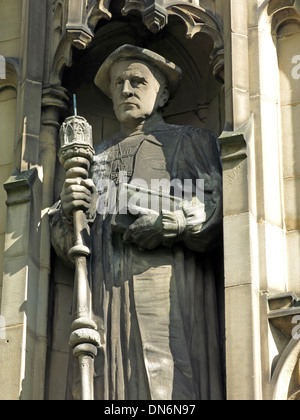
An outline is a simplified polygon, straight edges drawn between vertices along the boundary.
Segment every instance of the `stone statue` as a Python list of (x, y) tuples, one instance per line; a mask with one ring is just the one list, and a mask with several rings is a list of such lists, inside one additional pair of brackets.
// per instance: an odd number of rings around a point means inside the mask
[[(95, 361), (95, 398), (110, 400), (191, 400), (223, 399), (223, 391), (215, 275), (216, 259), (214, 249), (220, 244), (222, 229), (222, 177), (216, 138), (211, 132), (194, 127), (169, 125), (162, 119), (162, 111), (170, 99), (174, 97), (181, 78), (181, 69), (154, 52), (129, 45), (124, 45), (111, 54), (100, 68), (95, 79), (96, 85), (112, 99), (115, 113), (121, 125), (121, 131), (98, 146), (88, 180), (66, 179), (61, 195), (61, 201), (55, 205), (51, 213), (52, 242), (57, 254), (67, 263), (73, 264), (68, 255), (73, 240), (72, 215), (75, 209), (83, 209), (89, 222), (91, 255), (88, 266), (92, 295), (93, 317), (101, 337), (101, 349)], [(204, 186), (203, 201), (200, 193), (201, 179)], [(163, 204), (163, 198), (168, 198), (169, 208)], [(124, 195), (128, 200), (123, 207)], [(123, 190), (123, 200), (119, 194)], [(146, 205), (155, 202), (156, 206)]]

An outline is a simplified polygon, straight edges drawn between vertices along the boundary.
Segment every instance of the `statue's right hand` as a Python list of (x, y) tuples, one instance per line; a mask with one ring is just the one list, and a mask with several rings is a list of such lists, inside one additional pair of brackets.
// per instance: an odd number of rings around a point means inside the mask
[(65, 215), (70, 218), (75, 210), (81, 210), (85, 212), (89, 211), (93, 203), (94, 199), (96, 195), (96, 189), (92, 179), (73, 178), (75, 179), (66, 179), (63, 188), (61, 195), (61, 199), (62, 209)]

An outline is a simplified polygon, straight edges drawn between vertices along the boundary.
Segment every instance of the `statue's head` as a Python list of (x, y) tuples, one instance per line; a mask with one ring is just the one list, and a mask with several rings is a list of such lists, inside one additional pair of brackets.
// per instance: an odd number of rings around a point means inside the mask
[(177, 90), (182, 74), (180, 69), (174, 64), (152, 51), (127, 44), (119, 48), (109, 56), (100, 68), (95, 79), (95, 84), (108, 96), (112, 99), (116, 116), (120, 122), (125, 122), (129, 119), (144, 119), (161, 110), (165, 107), (170, 98), (173, 98)]

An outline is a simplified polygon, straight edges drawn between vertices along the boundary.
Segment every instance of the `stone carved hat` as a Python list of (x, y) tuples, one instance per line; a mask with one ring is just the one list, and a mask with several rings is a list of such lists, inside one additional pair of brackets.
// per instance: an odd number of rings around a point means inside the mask
[(95, 80), (96, 86), (104, 92), (108, 96), (110, 96), (110, 70), (113, 64), (121, 60), (129, 60), (134, 59), (145, 62), (151, 65), (165, 76), (169, 86), (170, 92), (170, 99), (172, 99), (175, 95), (182, 77), (182, 72), (180, 68), (160, 55), (147, 49), (137, 47), (129, 44), (125, 44), (117, 49), (107, 58), (98, 71)]

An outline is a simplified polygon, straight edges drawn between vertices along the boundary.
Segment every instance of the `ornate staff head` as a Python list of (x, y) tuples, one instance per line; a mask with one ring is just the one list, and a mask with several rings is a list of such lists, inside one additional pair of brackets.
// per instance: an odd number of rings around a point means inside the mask
[[(72, 178), (73, 176), (72, 172), (68, 172), (74, 167), (83, 168), (88, 171), (94, 156), (92, 128), (85, 118), (77, 116), (76, 99), (74, 98), (74, 115), (66, 119), (61, 128), (60, 135), (61, 147), (58, 154), (60, 162), (65, 168), (67, 172), (67, 176)], [(88, 176), (87, 172), (81, 175), (84, 177)]]

